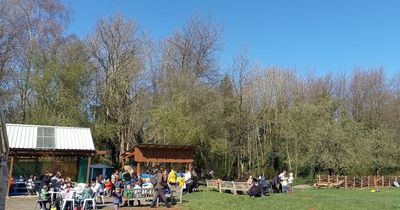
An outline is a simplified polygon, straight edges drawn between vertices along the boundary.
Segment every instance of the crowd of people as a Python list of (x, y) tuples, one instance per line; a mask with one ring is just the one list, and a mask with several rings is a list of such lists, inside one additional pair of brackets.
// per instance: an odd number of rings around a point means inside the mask
[[(46, 171), (44, 174), (39, 177), (40, 183), (36, 189), (39, 196), (39, 201), (40, 209), (42, 210), (46, 209), (46, 204), (52, 201), (52, 205), (56, 205), (57, 198), (66, 199), (72, 199), (76, 196), (77, 192), (74, 188), (75, 186), (70, 177), (63, 177), (60, 172), (56, 172), (54, 176), (51, 172)], [(79, 194), (76, 200), (80, 203), (83, 203), (84, 200), (92, 196), (93, 188), (89, 188), (87, 185), (83, 185)], [(69, 206), (66, 206), (67, 209), (73, 209), (72, 204), (68, 203)]]
[[(197, 177), (195, 173), (188, 170), (183, 171), (172, 168), (169, 169), (159, 168), (154, 169), (146, 169), (142, 173), (138, 174), (132, 169), (121, 170), (117, 169), (112, 173), (110, 177), (104, 177), (100, 175), (93, 179), (89, 184), (83, 183), (73, 183), (70, 177), (63, 177), (60, 171), (54, 174), (48, 171), (39, 177), (32, 175), (26, 179), (21, 176), (13, 182), (24, 182), (27, 188), (32, 188), (32, 194), (36, 194), (39, 198), (40, 209), (44, 210), (49, 203), (53, 206), (58, 206), (66, 199), (74, 199), (77, 204), (81, 207), (85, 199), (95, 198), (98, 196), (104, 196), (113, 197), (114, 209), (118, 209), (122, 206), (127, 206), (129, 200), (137, 189), (154, 189), (154, 197), (151, 206), (155, 206), (158, 197), (168, 208), (171, 204), (166, 198), (165, 194), (170, 192), (170, 186), (178, 186), (183, 188), (186, 193), (197, 190)], [(66, 204), (65, 209), (74, 209), (72, 202)]]
[(291, 193), (294, 181), (294, 178), (293, 173), (289, 173), (288, 177), (287, 174), (286, 170), (283, 170), (279, 175), (274, 177), (270, 180), (267, 180), (264, 174), (256, 178), (250, 175), (249, 180), (248, 178), (247, 183), (249, 188), (248, 193), (249, 195), (254, 197), (258, 197), (262, 195), (269, 195), (269, 192), (278, 193)]
[(188, 193), (197, 190), (197, 175), (193, 172), (186, 170), (184, 174), (179, 171), (177, 173), (174, 168), (169, 169), (159, 168), (147, 169), (142, 173), (138, 175), (135, 173), (130, 173), (126, 171), (122, 173), (117, 169), (111, 176), (111, 179), (107, 179), (104, 183), (104, 191), (107, 196), (113, 196), (114, 209), (118, 209), (121, 205), (124, 206), (128, 205), (129, 198), (133, 196), (134, 191), (138, 189), (154, 189), (154, 197), (151, 205), (153, 208), (158, 197), (168, 208), (170, 204), (166, 199), (165, 194), (170, 192), (170, 186), (178, 186), (183, 188), (186, 193)]

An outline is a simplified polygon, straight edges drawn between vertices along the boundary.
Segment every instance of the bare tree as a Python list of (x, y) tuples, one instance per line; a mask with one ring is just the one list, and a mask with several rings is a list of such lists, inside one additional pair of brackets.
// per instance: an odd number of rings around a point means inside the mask
[(94, 105), (101, 107), (102, 112), (95, 113), (96, 121), (101, 125), (101, 119), (112, 127), (116, 127), (115, 132), (118, 151), (122, 153), (127, 149), (129, 143), (134, 143), (138, 140), (132, 137), (140, 131), (140, 121), (136, 118), (138, 113), (137, 104), (139, 98), (144, 92), (144, 87), (141, 81), (141, 74), (143, 70), (143, 64), (142, 60), (143, 52), (143, 38), (138, 25), (134, 22), (126, 19), (121, 15), (117, 15), (107, 19), (101, 19), (98, 23), (95, 31), (91, 36), (88, 42), (88, 46), (90, 50), (95, 71), (95, 83), (96, 89)]

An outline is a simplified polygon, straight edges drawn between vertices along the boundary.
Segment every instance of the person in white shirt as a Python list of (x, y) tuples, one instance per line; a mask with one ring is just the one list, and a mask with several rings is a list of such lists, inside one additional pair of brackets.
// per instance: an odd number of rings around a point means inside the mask
[(288, 189), (291, 194), (292, 191), (292, 187), (294, 180), (293, 173), (289, 173), (288, 184)]
[(184, 176), (184, 183), (185, 181), (184, 188), (188, 193), (190, 192), (191, 184), (192, 180), (191, 179), (192, 176), (190, 171), (187, 168)]
[(286, 178), (286, 170), (282, 170), (284, 171), (278, 175), (280, 176), (277, 176), (280, 178), (281, 182), (285, 176)]
[[(74, 199), (74, 192), (71, 188), (70, 185), (67, 185), (66, 189), (63, 192), (63, 199)], [(67, 207), (64, 209), (72, 209), (74, 208), (72, 204), (72, 202), (67, 202), (65, 207)]]

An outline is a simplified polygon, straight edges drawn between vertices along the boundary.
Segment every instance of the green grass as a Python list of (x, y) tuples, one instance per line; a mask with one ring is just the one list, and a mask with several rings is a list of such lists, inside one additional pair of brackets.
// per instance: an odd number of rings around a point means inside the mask
[(288, 209), (299, 210), (309, 210), (312, 208), (316, 210), (356, 209), (365, 210), (369, 209), (374, 210), (379, 210), (400, 209), (400, 189), (381, 189), (381, 192), (375, 192), (373, 193), (366, 189), (359, 189), (353, 190), (347, 189), (295, 189), (295, 192), (291, 194), (274, 194), (266, 197), (252, 198), (246, 195), (234, 195), (230, 193), (219, 193), (216, 191), (202, 191), (184, 195), (183, 200), (182, 209), (187, 210), (195, 210), (199, 209), (203, 210), (222, 209), (248, 209), (252, 210), (265, 209), (271, 210), (275, 209), (280, 210)]

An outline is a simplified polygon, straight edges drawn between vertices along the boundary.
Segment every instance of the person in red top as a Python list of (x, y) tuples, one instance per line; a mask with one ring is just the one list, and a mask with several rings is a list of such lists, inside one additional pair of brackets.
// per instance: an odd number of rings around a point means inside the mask
[(105, 190), (106, 196), (110, 197), (111, 195), (113, 184), (110, 179), (107, 179), (105, 183)]

